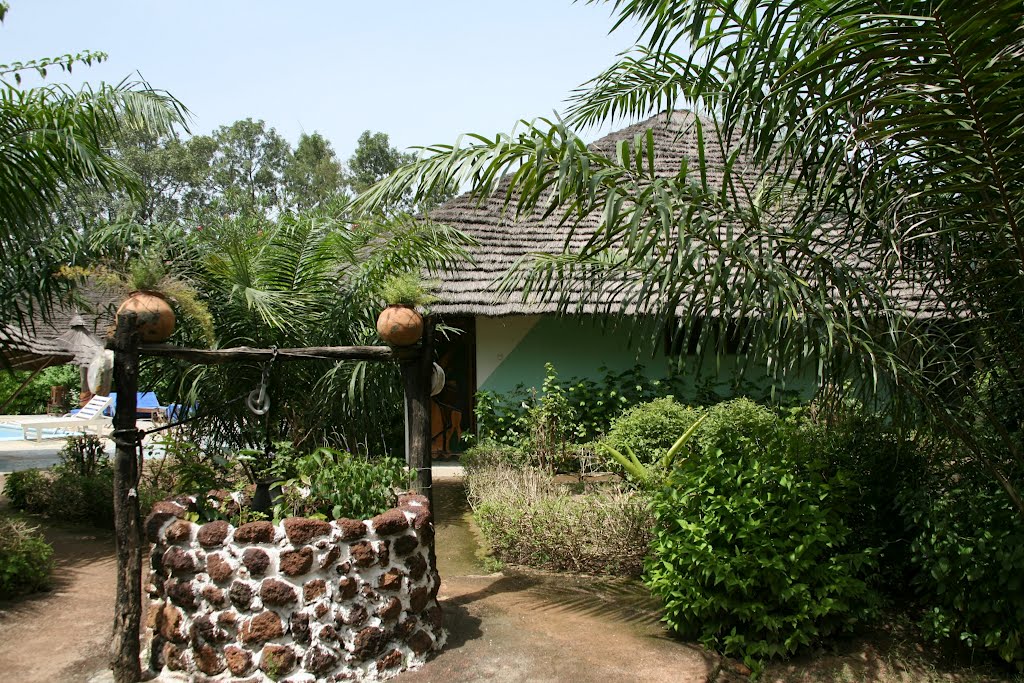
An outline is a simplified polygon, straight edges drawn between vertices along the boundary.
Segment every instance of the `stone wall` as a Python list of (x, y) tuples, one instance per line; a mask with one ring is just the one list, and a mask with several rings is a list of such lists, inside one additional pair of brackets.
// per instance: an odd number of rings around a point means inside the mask
[(435, 598), (440, 583), (429, 549), (434, 530), (426, 497), (408, 494), (399, 497), (398, 507), (366, 521), (343, 519), (330, 522), (301, 518), (287, 518), (279, 526), (263, 520), (234, 527), (222, 520), (199, 525), (186, 520), (189, 501), (158, 502), (144, 524), (152, 546), (148, 588), (151, 599), (148, 615), (150, 669), (162, 672), (162, 680), (271, 681), (307, 682), (382, 679), (419, 664), (445, 644), (441, 610)]

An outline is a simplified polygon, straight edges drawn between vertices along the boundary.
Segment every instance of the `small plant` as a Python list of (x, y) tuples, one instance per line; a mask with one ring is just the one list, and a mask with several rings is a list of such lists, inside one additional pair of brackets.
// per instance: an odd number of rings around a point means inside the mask
[(426, 306), (436, 301), (436, 297), (430, 294), (430, 287), (416, 273), (407, 272), (389, 278), (382, 286), (381, 295), (387, 305), (401, 305), (413, 307), (421, 307)]
[(402, 461), (392, 458), (371, 459), (327, 448), (321, 448), (308, 455), (302, 456), (295, 461), (297, 476), (282, 483), (282, 496), (274, 509), (275, 520), (290, 516), (325, 518), (349, 518), (364, 519), (384, 512), (395, 504), (397, 492), (411, 487), (412, 476)]
[(567, 462), (568, 446), (572, 442), (575, 431), (576, 413), (569, 402), (564, 388), (559, 384), (554, 366), (550, 363), (545, 363), (545, 378), (539, 398), (526, 415), (530, 425), (529, 443), (528, 448), (541, 467), (553, 471), (559, 469), (558, 465)]
[(109, 467), (109, 460), (103, 440), (93, 435), (70, 436), (59, 454), (61, 470), (84, 477), (90, 477), (96, 475), (100, 469)]
[(6, 600), (23, 594), (47, 589), (50, 584), (53, 548), (41, 537), (36, 528), (16, 520), (0, 517), (0, 600)]

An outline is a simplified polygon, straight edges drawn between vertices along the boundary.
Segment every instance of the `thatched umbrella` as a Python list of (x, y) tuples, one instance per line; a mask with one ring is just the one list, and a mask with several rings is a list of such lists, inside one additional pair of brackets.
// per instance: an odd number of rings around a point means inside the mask
[(55, 338), (55, 342), (59, 343), (65, 351), (73, 356), (73, 362), (79, 366), (81, 380), (80, 405), (85, 405), (92, 396), (88, 383), (88, 366), (95, 357), (103, 348), (103, 342), (89, 331), (83, 318), (80, 314), (76, 313), (69, 321), (69, 329)]

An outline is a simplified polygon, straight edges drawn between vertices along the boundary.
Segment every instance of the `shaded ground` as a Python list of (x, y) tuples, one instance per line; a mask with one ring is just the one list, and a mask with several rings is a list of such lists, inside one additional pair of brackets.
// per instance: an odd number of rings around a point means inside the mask
[[(115, 578), (114, 543), (112, 533), (96, 529), (42, 525), (47, 541), (53, 545), (55, 562), (52, 590), (13, 602), (0, 602), (0, 678), (5, 681), (42, 682), (86, 681), (97, 671), (106, 667), (112, 620)], [(6, 501), (0, 498), (0, 512), (7, 512)]]

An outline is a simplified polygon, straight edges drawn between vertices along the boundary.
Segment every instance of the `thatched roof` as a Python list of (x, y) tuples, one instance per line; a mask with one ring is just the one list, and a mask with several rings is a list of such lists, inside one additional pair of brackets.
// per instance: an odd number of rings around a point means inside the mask
[(76, 301), (71, 304), (52, 306), (46, 317), (38, 315), (24, 327), (0, 322), (0, 368), (4, 365), (19, 370), (30, 370), (73, 362), (79, 365), (87, 365), (101, 346), (108, 328), (113, 324), (113, 311), (119, 299), (118, 294), (102, 288), (82, 287), (76, 293)]
[[(517, 260), (539, 252), (554, 254), (562, 253), (571, 229), (568, 222), (560, 226), (558, 211), (546, 218), (537, 214), (516, 220), (513, 207), (505, 208), (506, 180), (494, 194), (482, 200), (463, 194), (430, 212), (430, 219), (456, 228), (475, 238), (479, 244), (469, 250), (476, 262), (457, 271), (432, 274), (441, 283), (436, 293), (440, 299), (431, 309), (438, 313), (490, 316), (548, 313), (560, 311), (557, 296), (542, 300), (532, 296), (524, 301), (521, 290), (499, 295), (496, 284)], [(676, 176), (685, 161), (693, 173), (698, 168), (699, 150), (693, 113), (677, 110), (669, 116), (663, 113), (613, 133), (591, 144), (589, 148), (614, 157), (617, 144), (651, 130), (656, 150), (655, 171), (658, 176)], [(557, 285), (563, 294), (568, 291), (566, 311), (582, 313), (611, 312), (633, 314), (637, 308), (621, 292), (606, 286), (597, 294), (584, 283), (560, 281)], [(889, 289), (898, 301), (914, 310), (916, 315), (933, 315), (934, 311), (921, 306), (920, 288), (903, 283)], [(724, 166), (723, 155), (716, 145), (706, 145), (704, 160), (709, 186), (720, 186)], [(578, 251), (596, 231), (601, 217), (596, 212), (578, 222), (569, 243), (569, 251)], [(753, 182), (755, 175), (741, 158), (733, 162), (733, 174)], [(832, 252), (837, 243), (823, 237), (820, 242)], [(860, 259), (855, 251), (844, 249), (856, 261)], [(620, 287), (638, 287), (637, 283), (620, 283)], [(707, 124), (704, 128), (706, 136), (714, 128)], [(868, 268), (867, 261), (853, 265)]]

